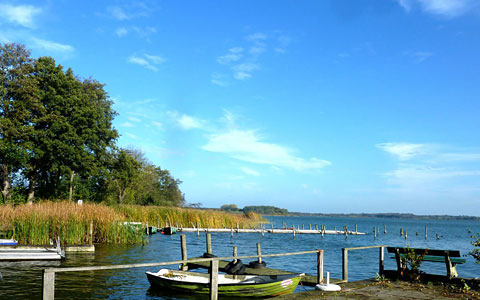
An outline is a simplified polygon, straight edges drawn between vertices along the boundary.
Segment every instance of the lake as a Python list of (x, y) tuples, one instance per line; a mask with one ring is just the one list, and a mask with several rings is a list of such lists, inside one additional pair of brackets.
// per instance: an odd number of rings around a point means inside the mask
[[(467, 263), (456, 267), (460, 277), (479, 277), (480, 267), (471, 256), (467, 255), (473, 248), (471, 235), (480, 231), (480, 222), (472, 221), (426, 220), (370, 218), (308, 217), (278, 217), (267, 217), (276, 228), (280, 228), (284, 222), (290, 227), (312, 224), (312, 228), (323, 225), (328, 229), (342, 230), (345, 225), (352, 231), (358, 224), (358, 231), (369, 235), (328, 235), (298, 234), (294, 237), (290, 234), (258, 234), (244, 233), (234, 234), (232, 239), (229, 233), (212, 233), (212, 252), (218, 256), (231, 256), (233, 246), (238, 246), (238, 255), (256, 255), (256, 243), (261, 243), (263, 254), (283, 253), (319, 249), (325, 249), (325, 271), (329, 271), (332, 278), (342, 278), (342, 248), (373, 245), (405, 246), (435, 249), (456, 249), (466, 256)], [(180, 238), (179, 234), (170, 236), (156, 234), (149, 237), (149, 243), (145, 245), (130, 246), (124, 245), (96, 245), (97, 251), (91, 254), (76, 254), (68, 253), (65, 262), (16, 262), (0, 263), (0, 299), (41, 299), (42, 271), (43, 267), (95, 266), (169, 261), (181, 259)], [(145, 275), (145, 271), (157, 271), (158, 268), (136, 268), (116, 270), (60, 273), (56, 275), (55, 299), (188, 299), (192, 296), (167, 294), (151, 289)], [(349, 251), (349, 281), (375, 277), (378, 270), (378, 249)], [(267, 266), (302, 273), (316, 274), (316, 254), (265, 259)], [(186, 233), (188, 257), (199, 256), (206, 252), (205, 234)], [(424, 262), (421, 269), (430, 273), (446, 275), (445, 264)], [(386, 254), (385, 269), (396, 269), (395, 261)], [(380, 229), (375, 240), (372, 232), (374, 226)], [(408, 233), (407, 239), (400, 235), (400, 227)], [(425, 240), (425, 226), (428, 226), (428, 238)], [(385, 224), (387, 229), (387, 234), (382, 233)], [(304, 287), (299, 286), (296, 291), (302, 291)]]

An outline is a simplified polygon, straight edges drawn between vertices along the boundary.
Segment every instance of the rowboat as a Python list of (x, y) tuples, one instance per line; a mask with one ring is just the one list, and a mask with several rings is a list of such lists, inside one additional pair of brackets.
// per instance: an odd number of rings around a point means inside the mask
[[(303, 274), (273, 275), (230, 275), (218, 274), (218, 292), (219, 296), (228, 297), (270, 297), (293, 293), (297, 286)], [(145, 272), (150, 283), (153, 288), (174, 290), (179, 292), (190, 293), (209, 294), (209, 274), (203, 273), (178, 271), (169, 269), (162, 269), (156, 273), (150, 272)]]

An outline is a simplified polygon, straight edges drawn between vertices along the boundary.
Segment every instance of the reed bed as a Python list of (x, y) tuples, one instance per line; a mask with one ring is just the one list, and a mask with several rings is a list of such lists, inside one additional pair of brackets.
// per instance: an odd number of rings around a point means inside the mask
[[(165, 226), (181, 226), (185, 227), (198, 226), (203, 228), (240, 227), (251, 227), (263, 220), (260, 215), (251, 213), (247, 216), (240, 214), (231, 214), (220, 211), (165, 207), (131, 205), (109, 206), (101, 204), (85, 203), (81, 205), (66, 201), (56, 202), (46, 201), (41, 203), (20, 205), (16, 206), (6, 205), (0, 206), (0, 230), (10, 230), (12, 238), (16, 238), (21, 245), (47, 245), (59, 237), (63, 245), (78, 245), (92, 243), (108, 243), (139, 244), (147, 242), (143, 230), (138, 230), (131, 226), (124, 226), (122, 222), (141, 222), (145, 225), (164, 227)], [(90, 236), (90, 226), (93, 222), (93, 237)]]

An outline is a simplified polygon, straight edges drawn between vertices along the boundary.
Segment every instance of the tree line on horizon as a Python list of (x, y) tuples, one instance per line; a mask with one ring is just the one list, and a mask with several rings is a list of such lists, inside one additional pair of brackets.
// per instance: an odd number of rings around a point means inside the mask
[(225, 204), (220, 207), (220, 209), (224, 211), (237, 213), (242, 212), (246, 215), (250, 212), (259, 213), (257, 214), (266, 215), (285, 215), (289, 214), (288, 210), (286, 209), (279, 208), (274, 206), (246, 206), (242, 209), (238, 208), (239, 207), (235, 204)]
[(23, 45), (14, 43), (0, 44), (0, 175), (2, 204), (32, 203), (36, 199), (67, 199), (72, 200), (81, 199), (94, 202), (172, 206), (183, 206), (185, 197), (179, 188), (180, 180), (173, 178), (168, 170), (162, 169), (148, 161), (140, 150), (119, 148), (116, 143), (119, 135), (112, 123), (117, 114), (112, 108), (113, 103), (104, 89), (104, 85), (92, 78), (82, 79), (75, 75), (71, 67), (66, 70), (51, 57), (31, 58), (29, 50)]

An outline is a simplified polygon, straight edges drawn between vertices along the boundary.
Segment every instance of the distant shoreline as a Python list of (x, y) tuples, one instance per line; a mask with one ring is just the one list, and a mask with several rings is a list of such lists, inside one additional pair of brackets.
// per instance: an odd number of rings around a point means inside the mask
[(391, 219), (395, 218), (408, 219), (431, 220), (459, 220), (480, 221), (480, 217), (472, 216), (463, 216), (441, 215), (417, 215), (409, 213), (350, 213), (346, 214), (334, 213), (315, 213), (293, 212), (289, 212), (288, 214), (276, 215), (271, 216), (304, 216), (327, 217), (334, 217), (357, 218), (380, 218)]

